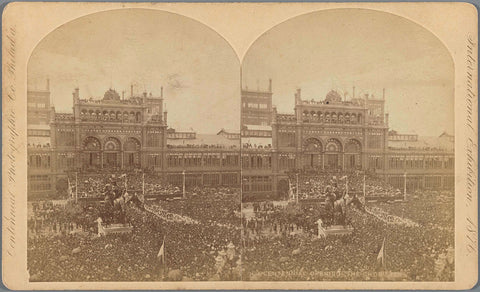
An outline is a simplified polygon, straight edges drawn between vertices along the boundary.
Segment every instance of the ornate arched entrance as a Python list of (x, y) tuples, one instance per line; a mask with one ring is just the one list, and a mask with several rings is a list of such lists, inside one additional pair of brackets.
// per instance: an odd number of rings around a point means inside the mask
[(304, 167), (308, 169), (317, 169), (322, 167), (322, 144), (320, 140), (316, 138), (309, 138), (304, 141), (303, 147), (304, 151)]
[(108, 137), (110, 138), (105, 139), (104, 148), (104, 167), (117, 167), (121, 166), (121, 145), (119, 139), (112, 137)]
[(325, 149), (325, 169), (331, 170), (335, 170), (341, 168), (341, 161), (340, 161), (342, 149), (342, 145), (339, 140), (338, 140), (334, 138), (331, 138), (327, 140), (327, 141)]
[(98, 138), (89, 136), (91, 137), (86, 137), (83, 142), (83, 148), (82, 146), (83, 153), (84, 163), (83, 165), (89, 168), (97, 168), (101, 166), (101, 155), (100, 157), (101, 149), (101, 144)]
[(139, 167), (140, 165), (140, 151), (141, 145), (138, 139), (131, 137), (125, 141), (124, 146), (124, 166), (128, 168)]
[(345, 147), (345, 167), (346, 169), (350, 169), (352, 170), (361, 168), (362, 165), (361, 160), (361, 145), (359, 141), (355, 139), (349, 139), (346, 144)]

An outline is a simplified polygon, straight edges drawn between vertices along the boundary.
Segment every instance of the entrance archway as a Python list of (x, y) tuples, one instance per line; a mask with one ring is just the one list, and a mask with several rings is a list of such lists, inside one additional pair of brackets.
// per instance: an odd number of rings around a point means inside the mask
[(101, 148), (101, 144), (98, 138), (89, 136), (91, 137), (86, 137), (83, 142), (83, 149), (84, 165), (88, 167), (89, 168), (95, 168), (100, 167), (101, 163), (100, 156)]
[(355, 139), (349, 139), (345, 146), (345, 165), (346, 169), (350, 169), (352, 170), (361, 168), (362, 164), (361, 159), (361, 145), (359, 141)]
[(131, 137), (129, 138), (128, 138), (124, 144), (124, 163), (125, 167), (129, 168), (138, 167), (140, 166), (140, 151), (141, 145), (138, 139)]
[(112, 137), (110, 137), (105, 140), (104, 147), (104, 167), (119, 167), (121, 164), (121, 156), (120, 158), (121, 145), (119, 139)]
[(334, 138), (331, 138), (327, 140), (327, 141), (325, 149), (325, 169), (331, 170), (335, 170), (341, 168), (341, 165), (340, 161), (342, 149), (342, 145), (339, 140), (338, 140)]
[(323, 146), (320, 140), (316, 138), (309, 138), (304, 141), (303, 145), (304, 153), (304, 167), (310, 169), (314, 169), (321, 168), (322, 166), (322, 152)]

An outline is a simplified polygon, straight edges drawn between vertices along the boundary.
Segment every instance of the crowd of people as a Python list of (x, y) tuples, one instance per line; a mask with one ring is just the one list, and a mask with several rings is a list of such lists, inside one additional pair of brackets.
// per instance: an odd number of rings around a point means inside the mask
[(84, 206), (74, 205), (73, 202), (65, 202), (57, 204), (47, 201), (37, 202), (29, 203), (29, 215), (27, 220), (28, 232), (29, 237), (41, 237), (47, 235), (67, 235), (76, 232), (93, 230), (94, 225), (94, 220), (97, 218), (98, 214), (93, 206)]
[[(335, 173), (323, 172), (313, 175), (303, 174), (299, 176), (299, 182), (298, 186), (299, 199), (324, 198), (328, 187), (332, 187), (336, 189), (336, 191), (346, 192), (347, 188), (349, 193), (354, 193), (363, 196), (365, 187), (365, 197), (393, 197), (402, 195), (402, 191), (396, 189), (381, 178), (371, 174), (364, 174), (360, 172), (342, 173)], [(296, 193), (296, 175), (292, 173), (289, 177), (290, 186), (293, 193)]]
[[(189, 193), (187, 199), (157, 202), (146, 202), (143, 209), (134, 204), (126, 204), (126, 220), (132, 228), (132, 233), (102, 236), (97, 236), (94, 218), (91, 226), (86, 226), (86, 232), (76, 233), (42, 234), (28, 239), (28, 265), (31, 281), (147, 281), (180, 280), (188, 281), (197, 280), (238, 280), (241, 276), (241, 235), (239, 225), (234, 223), (240, 222), (240, 198), (238, 189), (219, 188), (195, 189)], [(191, 218), (196, 220), (165, 220), (162, 214), (155, 212), (160, 208), (176, 214), (178, 218)], [(67, 208), (59, 209), (55, 216), (59, 218), (66, 217)], [(85, 214), (91, 208), (95, 209), (100, 217), (101, 209), (100, 205), (81, 210)], [(164, 261), (158, 256), (161, 245), (164, 244)]]
[(243, 149), (270, 149), (272, 148), (271, 144), (266, 144), (266, 145), (247, 143), (243, 143), (242, 146)]
[[(273, 201), (246, 203), (242, 205), (240, 189), (224, 187), (197, 187), (188, 189), (185, 195), (168, 201), (126, 200), (122, 206), (123, 222), (132, 227), (131, 233), (98, 236), (96, 219), (102, 216), (105, 203), (110, 200), (115, 201), (131, 190), (145, 189), (149, 192), (169, 193), (182, 191), (178, 188), (164, 184), (156, 176), (138, 171), (126, 173), (115, 172), (90, 174), (77, 174), (78, 191), (92, 197), (104, 196), (103, 203), (80, 203), (70, 200), (63, 204), (35, 202), (29, 205), (28, 267), (31, 281), (148, 281), (263, 280), (371, 280), (452, 281), (454, 274), (454, 193), (446, 191), (420, 191), (408, 195), (405, 202), (362, 202), (356, 205), (346, 205), (344, 225), (353, 226), (353, 233), (342, 236), (319, 237), (318, 220), (325, 218), (326, 202), (307, 204), (293, 200), (287, 202)], [(339, 200), (349, 193), (363, 195), (364, 185), (366, 196), (394, 196), (399, 192), (382, 180), (371, 175), (365, 176), (361, 173), (299, 175), (299, 199), (319, 198)], [(380, 266), (377, 260), (381, 248), (385, 252), (387, 260)], [(383, 219), (389, 215), (399, 219), (393, 224)], [(292, 182), (290, 188), (296, 191)], [(293, 175), (290, 182), (297, 178)]]
[[(411, 195), (407, 201), (394, 203), (376, 202), (365, 202), (367, 209), (377, 210), (405, 219), (394, 224), (375, 216), (361, 208), (349, 207), (347, 215), (348, 221), (354, 228), (352, 235), (319, 237), (317, 231), (317, 219), (321, 217), (322, 208), (296, 205), (279, 206), (265, 211), (261, 208), (252, 212), (245, 226), (248, 235), (244, 253), (244, 280), (342, 280), (375, 281), (382, 280), (437, 281), (452, 281), (454, 276), (454, 197), (452, 191), (423, 191)], [(377, 259), (383, 244), (387, 259), (384, 266), (378, 264)], [(281, 232), (271, 232), (279, 227)], [(416, 224), (400, 224), (404, 221)]]
[(162, 203), (162, 208), (182, 215), (187, 215), (193, 219), (208, 223), (215, 223), (239, 227), (241, 206), (240, 201), (241, 196), (238, 188), (220, 187), (205, 187), (201, 188), (197, 187), (187, 191), (185, 200), (173, 200)]
[(103, 192), (106, 185), (112, 185), (121, 186), (132, 192), (143, 192), (143, 188), (145, 188), (145, 194), (164, 195), (168, 195), (181, 193), (182, 190), (178, 187), (163, 182), (162, 179), (153, 173), (144, 173), (140, 171), (133, 171), (127, 172), (123, 171), (106, 171), (102, 172), (87, 172), (75, 174), (71, 174), (68, 178), (71, 192), (70, 197), (75, 193), (75, 188), (78, 187), (78, 198), (89, 198), (102, 197), (104, 196)]

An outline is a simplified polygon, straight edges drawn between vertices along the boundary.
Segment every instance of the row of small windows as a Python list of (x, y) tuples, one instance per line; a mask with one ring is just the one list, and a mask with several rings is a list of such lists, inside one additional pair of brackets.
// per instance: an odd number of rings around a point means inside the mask
[(59, 131), (57, 134), (57, 145), (62, 146), (75, 146), (75, 133), (70, 131)]
[(28, 102), (27, 106), (30, 108), (42, 108), (40, 109), (46, 108), (46, 107), (45, 103), (40, 103)]
[(412, 192), (416, 190), (423, 189), (453, 189), (455, 184), (454, 176), (425, 176), (411, 175), (407, 175), (407, 177), (401, 176), (391, 176), (387, 178), (387, 182), (394, 187), (403, 191), (406, 186), (407, 193)]
[(209, 186), (233, 186), (238, 185), (239, 181), (238, 174), (236, 173), (228, 173), (222, 174), (216, 173), (196, 174), (186, 173), (184, 177), (183, 174), (169, 174), (167, 177), (167, 182), (173, 185), (179, 186), (183, 186), (183, 181), (185, 178), (185, 185), (186, 187)]
[(295, 138), (295, 133), (293, 132), (280, 132), (278, 135), (278, 141), (280, 146), (287, 147), (295, 147), (296, 143)]
[(27, 163), (28, 167), (35, 168), (50, 168), (51, 160), (50, 155), (38, 154), (34, 154), (29, 156), (29, 159)]
[(33, 183), (29, 184), (29, 187), (32, 192), (49, 191), (51, 190), (52, 186), (50, 183)]
[(357, 124), (362, 123), (363, 119), (362, 115), (353, 113), (343, 113), (327, 112), (323, 112), (307, 111), (307, 110), (302, 113), (302, 117), (304, 122), (311, 122), (328, 123), (351, 124)]
[(30, 176), (29, 177), (29, 181), (35, 182), (33, 181), (49, 181), (49, 176), (47, 175), (32, 175)]
[(242, 168), (245, 169), (270, 169), (272, 166), (272, 159), (271, 155), (267, 154), (243, 154), (242, 157)]
[(75, 159), (72, 157), (63, 156), (58, 155), (60, 156), (57, 159), (57, 167), (61, 169), (71, 169), (75, 167)]
[(238, 155), (232, 154), (208, 153), (188, 153), (184, 154), (167, 154), (167, 162), (169, 167), (188, 167), (217, 166), (232, 167), (239, 166), (239, 159)]
[(50, 135), (50, 130), (40, 130), (28, 129), (27, 131), (27, 135), (30, 136), (47, 137), (51, 136)]
[(279, 168), (282, 170), (290, 169), (294, 169), (296, 165), (296, 162), (295, 155), (280, 155), (279, 160)]
[(268, 108), (268, 104), (262, 103), (248, 103), (244, 102), (243, 104), (243, 108), (258, 109), (266, 109)]
[(104, 111), (102, 112), (99, 110), (96, 111), (83, 109), (80, 113), (81, 120), (86, 121), (100, 120), (103, 121), (127, 122), (142, 122), (142, 117), (141, 112), (136, 112), (132, 111), (130, 112), (110, 111)]
[(255, 130), (242, 130), (242, 134), (243, 136), (254, 137), (270, 137), (272, 136), (272, 132), (271, 131)]
[(242, 178), (242, 188), (243, 192), (267, 192), (272, 191), (272, 178), (269, 176), (248, 176)]
[(377, 135), (369, 135), (367, 138), (367, 147), (371, 149), (377, 149), (382, 148), (384, 143), (383, 144), (384, 139), (383, 136)]
[(376, 155), (369, 155), (367, 159), (368, 161), (368, 169), (374, 170), (375, 169), (383, 169), (384, 165), (383, 161), (384, 161), (382, 156)]
[(147, 162), (148, 166), (153, 167), (161, 167), (162, 165), (162, 159), (160, 155), (156, 154), (150, 154), (152, 155), (147, 155)]
[(454, 169), (454, 157), (436, 156), (390, 156), (388, 161), (390, 169), (405, 169), (403, 168), (412, 169), (418, 168), (421, 169)]
[(160, 147), (161, 145), (162, 136), (159, 134), (147, 134), (147, 142), (146, 140), (147, 147)]

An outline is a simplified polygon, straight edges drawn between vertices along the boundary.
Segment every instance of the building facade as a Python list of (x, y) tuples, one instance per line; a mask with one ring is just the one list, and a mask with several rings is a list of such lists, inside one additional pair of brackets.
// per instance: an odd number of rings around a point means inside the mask
[[(121, 97), (114, 89), (109, 89), (101, 99), (81, 99), (78, 87), (73, 93), (73, 113), (56, 113), (54, 106), (49, 109), (49, 122), (45, 125), (49, 132), (48, 143), (41, 147), (29, 145), (28, 151), (29, 159), (29, 198), (44, 197), (49, 194), (65, 192), (68, 172), (115, 171), (141, 170), (154, 172), (162, 176), (167, 183), (182, 184), (184, 170), (186, 174), (186, 186), (207, 185), (216, 186), (220, 185), (237, 186), (240, 182), (239, 141), (224, 143), (222, 136), (212, 135), (218, 139), (208, 139), (193, 132), (177, 132), (172, 129), (167, 129), (167, 112), (163, 112), (163, 89), (159, 98), (145, 92), (140, 96), (133, 96), (133, 89), (130, 98)], [(38, 189), (39, 181), (48, 181), (49, 185)], [(37, 93), (31, 98), (36, 100)]]
[(407, 176), (407, 191), (426, 188), (454, 188), (454, 161), (453, 140), (451, 136), (445, 135), (438, 137), (421, 138), (414, 135), (405, 135), (389, 132), (388, 115), (384, 110), (385, 100), (385, 89), (382, 98), (366, 95), (359, 98), (354, 97), (347, 101), (335, 91), (330, 91), (322, 101), (308, 100), (302, 99), (300, 88), (295, 94), (295, 108), (293, 114), (280, 114), (273, 107), (271, 121), (272, 135), (270, 143), (266, 142), (262, 145), (244, 144), (249, 137), (242, 138), (242, 178), (243, 198), (247, 200), (265, 197), (283, 198), (287, 195), (289, 182), (288, 173), (301, 171), (332, 172), (346, 172), (358, 170), (379, 175), (395, 187), (403, 189), (405, 173)]
[(28, 158), (27, 162), (28, 168), (27, 172), (28, 178), (28, 192), (44, 193), (50, 191), (55, 185), (55, 180), (51, 174), (52, 160), (50, 130), (51, 111), (50, 110), (50, 89), (49, 80), (47, 80), (45, 89), (28, 90), (27, 95), (27, 140)]

